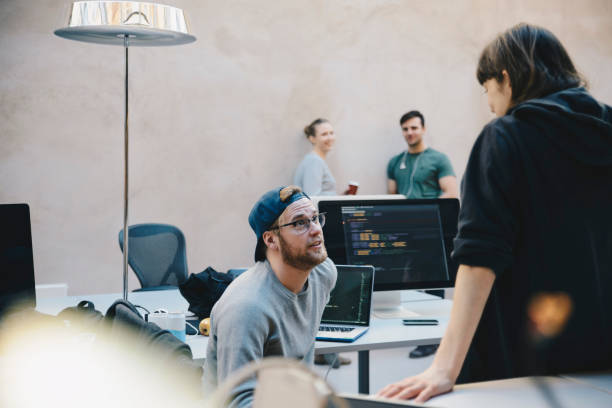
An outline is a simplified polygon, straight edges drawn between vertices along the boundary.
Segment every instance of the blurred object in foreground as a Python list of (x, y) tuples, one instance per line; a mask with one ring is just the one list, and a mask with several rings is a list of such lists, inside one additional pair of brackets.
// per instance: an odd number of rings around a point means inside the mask
[(304, 364), (292, 359), (277, 357), (271, 357), (251, 362), (230, 376), (216, 391), (212, 396), (211, 402), (215, 408), (225, 407), (232, 398), (233, 394), (246, 383), (252, 382), (255, 375), (257, 380), (252, 403), (254, 408), (286, 407), (297, 408), (321, 408), (325, 407), (348, 408), (347, 403), (336, 395), (330, 385), (312, 371)]
[(73, 323), (68, 327), (59, 319), (34, 312), (11, 315), (1, 322), (0, 339), (0, 406), (30, 408), (45, 406), (69, 408), (73, 407), (104, 408), (115, 406), (157, 408), (177, 406), (184, 407), (208, 407), (203, 400), (199, 387), (195, 385), (190, 373), (168, 359), (160, 359), (156, 357), (166, 355), (162, 349), (158, 355), (154, 346), (133, 335), (133, 331), (116, 325), (111, 328), (102, 326), (96, 330)]
[(558, 336), (564, 329), (573, 309), (573, 304), (572, 300), (568, 294), (563, 292), (551, 293), (542, 292), (534, 296), (529, 303), (527, 312), (531, 326), (530, 334), (535, 341), (544, 338), (550, 338)]

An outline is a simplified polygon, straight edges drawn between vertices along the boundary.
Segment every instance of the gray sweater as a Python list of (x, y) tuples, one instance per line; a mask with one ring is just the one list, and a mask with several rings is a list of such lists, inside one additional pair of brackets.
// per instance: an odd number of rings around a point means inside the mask
[(324, 160), (314, 152), (311, 152), (306, 155), (297, 167), (294, 177), (294, 184), (302, 188), (303, 191), (310, 196), (329, 195), (336, 195), (336, 182), (329, 168)]
[[(258, 263), (233, 281), (213, 308), (211, 314), (211, 329), (204, 370), (205, 386), (210, 392), (237, 370), (251, 361), (270, 356), (279, 356), (296, 359), (309, 364), (313, 362), (315, 337), (324, 308), (329, 299), (329, 294), (335, 285), (337, 273), (334, 263), (329, 258), (311, 271), (304, 289), (298, 294), (293, 293), (278, 280), (267, 261)], [(234, 390), (232, 406), (247, 407), (252, 404), (254, 385), (252, 381), (243, 384)]]

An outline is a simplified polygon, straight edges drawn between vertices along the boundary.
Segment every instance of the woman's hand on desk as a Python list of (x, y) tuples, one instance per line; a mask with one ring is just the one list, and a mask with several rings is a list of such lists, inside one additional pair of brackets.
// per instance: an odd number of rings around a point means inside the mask
[(380, 397), (402, 399), (410, 399), (414, 398), (416, 402), (424, 402), (434, 396), (451, 391), (454, 385), (454, 380), (451, 380), (451, 376), (446, 371), (436, 369), (433, 365), (420, 374), (412, 377), (408, 377), (396, 383), (388, 385), (376, 395)]
[(436, 395), (451, 391), (457, 378), (478, 323), (495, 279), (494, 272), (490, 268), (461, 265), (457, 274), (454, 297), (450, 320), (445, 334), (431, 366), (422, 373), (416, 376), (407, 378), (384, 388), (379, 392), (378, 396), (390, 398), (408, 399), (415, 398), (415, 402), (423, 402)]

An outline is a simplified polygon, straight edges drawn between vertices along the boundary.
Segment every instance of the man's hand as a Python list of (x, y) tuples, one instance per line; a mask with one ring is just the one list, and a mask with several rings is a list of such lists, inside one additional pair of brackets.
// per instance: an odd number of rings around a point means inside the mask
[(396, 383), (388, 385), (376, 395), (380, 397), (402, 399), (410, 399), (415, 398), (415, 402), (421, 403), (426, 401), (434, 396), (451, 391), (455, 382), (444, 370), (437, 370), (432, 366), (420, 374), (412, 377), (408, 377)]

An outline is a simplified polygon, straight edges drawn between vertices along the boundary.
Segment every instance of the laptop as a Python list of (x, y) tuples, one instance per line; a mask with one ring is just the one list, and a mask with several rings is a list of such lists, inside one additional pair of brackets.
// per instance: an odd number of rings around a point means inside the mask
[(316, 339), (326, 341), (352, 342), (364, 334), (369, 329), (371, 311), (374, 276), (374, 266), (359, 266), (337, 265), (337, 279), (336, 284), (330, 295), (330, 299), (324, 310)]
[(32, 241), (29, 208), (27, 204), (0, 204), (0, 261), (0, 317), (13, 308), (34, 308), (36, 304)]

